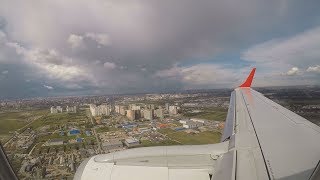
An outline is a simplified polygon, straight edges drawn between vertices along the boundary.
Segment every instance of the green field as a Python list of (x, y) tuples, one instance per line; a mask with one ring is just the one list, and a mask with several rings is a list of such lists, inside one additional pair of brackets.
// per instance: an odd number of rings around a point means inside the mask
[(96, 130), (97, 133), (108, 132), (113, 131), (117, 131), (118, 129), (114, 127), (109, 127), (106, 126), (98, 128)]
[(46, 115), (41, 118), (40, 118), (33, 122), (30, 126), (32, 129), (36, 129), (43, 126), (48, 125), (52, 126), (51, 127), (51, 129), (55, 129), (56, 127), (60, 127), (69, 123), (79, 123), (79, 121), (87, 121), (87, 117), (86, 116), (85, 111), (81, 111), (77, 113), (66, 113), (48, 114)]
[(201, 132), (197, 134), (188, 133), (181, 131), (175, 131), (171, 129), (160, 129), (159, 132), (166, 135), (173, 140), (180, 142), (181, 144), (188, 145), (208, 144), (216, 143), (220, 142), (221, 134), (222, 133), (210, 131)]
[(184, 116), (192, 118), (197, 118), (210, 120), (219, 121), (225, 121), (227, 114), (227, 109), (217, 108), (213, 108), (211, 109), (206, 109), (201, 112), (193, 113), (187, 112), (183, 114)]
[(6, 135), (23, 127), (29, 123), (32, 119), (40, 116), (46, 113), (45, 112), (44, 110), (35, 110), (33, 111), (4, 111), (0, 112), (0, 135)]

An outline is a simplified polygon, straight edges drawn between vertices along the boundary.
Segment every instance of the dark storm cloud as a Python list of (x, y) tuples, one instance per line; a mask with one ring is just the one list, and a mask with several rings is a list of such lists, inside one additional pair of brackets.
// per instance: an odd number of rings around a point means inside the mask
[[(228, 69), (214, 61), (208, 64), (198, 63), (198, 59), (214, 59), (217, 55), (238, 52), (274, 38), (285, 36), (292, 36), (320, 23), (319, 12), (314, 10), (319, 4), (316, 0), (307, 2), (279, 0), (269, 1), (258, 1), (250, 0), (240, 1), (230, 0), (218, 1), (206, 0), (201, 2), (188, 0), (160, 1), (144, 1), (140, 0), (126, 1), (79, 0), (61, 1), (37, 0), (32, 3), (22, 1), (3, 0), (0, 5), (0, 31), (5, 36), (0, 53), (0, 62), (4, 63), (19, 64), (24, 67), (25, 74), (30, 74), (29, 78), (43, 87), (43, 84), (54, 87), (50, 93), (90, 93), (138, 92), (172, 90), (176, 89), (231, 86), (238, 81), (237, 73), (242, 72), (247, 69)], [(175, 71), (175, 78), (168, 78), (171, 71)], [(216, 71), (220, 71), (225, 76), (220, 76)], [(185, 65), (191, 61), (195, 61), (190, 65)]]

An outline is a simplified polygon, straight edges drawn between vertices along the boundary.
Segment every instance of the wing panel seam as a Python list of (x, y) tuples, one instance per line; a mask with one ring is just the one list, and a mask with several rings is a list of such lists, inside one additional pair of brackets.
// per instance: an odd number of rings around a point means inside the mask
[[(242, 96), (243, 101), (245, 102), (245, 106), (247, 111), (252, 125), (257, 139), (260, 149), (263, 159), (267, 172), (269, 180), (271, 180), (271, 178), (269, 170), (267, 166), (266, 160), (262, 149), (261, 146), (258, 136), (258, 135), (255, 128), (254, 123), (253, 123), (251, 115), (248, 108), (246, 104), (247, 104), (247, 103), (241, 90), (240, 92)], [(273, 177), (272, 179), (274, 179)]]

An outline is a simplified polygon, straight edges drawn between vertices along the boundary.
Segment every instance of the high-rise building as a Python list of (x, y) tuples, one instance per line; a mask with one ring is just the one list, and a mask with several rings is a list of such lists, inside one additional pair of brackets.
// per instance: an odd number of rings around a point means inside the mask
[(177, 106), (169, 106), (169, 113), (170, 115), (174, 115), (178, 114), (178, 111), (179, 107)]
[(119, 105), (115, 105), (115, 111), (116, 113), (120, 113), (120, 106)]
[(122, 115), (126, 115), (126, 110), (128, 109), (124, 106), (120, 106), (119, 111), (120, 114)]
[(126, 112), (126, 116), (127, 116), (129, 120), (135, 120), (136, 116), (135, 115), (135, 110), (127, 110)]
[(67, 106), (66, 108), (66, 112), (71, 112), (76, 113), (76, 106), (71, 107)]
[(169, 103), (165, 103), (165, 110), (168, 111), (169, 111)]
[(52, 106), (50, 109), (50, 112), (53, 114), (58, 113), (57, 109), (56, 108)]
[(137, 119), (141, 118), (141, 110), (135, 110), (135, 118)]
[(53, 105), (50, 109), (50, 112), (54, 114), (55, 113), (62, 113), (63, 111), (62, 107), (60, 106), (53, 107)]
[(95, 104), (90, 104), (90, 111), (92, 115), (93, 116), (97, 116), (97, 108)]
[(95, 116), (108, 115), (106, 116), (110, 115), (111, 109), (109, 105), (103, 104), (99, 106), (93, 105), (95, 104), (90, 104), (90, 109), (92, 116)]
[[(121, 114), (122, 115), (126, 115), (126, 113), (127, 107), (122, 105), (115, 105), (115, 112)], [(131, 106), (129, 106), (129, 110), (134, 110), (130, 108), (132, 107)]]
[(143, 112), (144, 116), (145, 119), (152, 120), (153, 118), (153, 110), (147, 109), (146, 108)]
[(132, 105), (129, 105), (129, 109), (134, 110), (140, 110), (141, 108), (141, 107), (134, 104), (130, 104)]
[(154, 111), (155, 116), (161, 119), (165, 118), (164, 117), (163, 113), (163, 109), (161, 108), (157, 109)]
[(57, 111), (61, 113), (63, 112), (63, 110), (61, 106), (56, 106)]

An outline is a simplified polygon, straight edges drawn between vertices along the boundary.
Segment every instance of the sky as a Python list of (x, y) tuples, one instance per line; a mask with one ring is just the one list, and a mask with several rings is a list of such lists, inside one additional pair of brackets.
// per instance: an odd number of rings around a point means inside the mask
[(34, 0), (30, 1), (16, 0), (0, 0), (0, 98), (25, 98), (30, 97), (87, 95), (176, 91), (190, 89), (225, 88), (235, 88), (245, 79), (253, 66), (257, 68), (256, 76), (253, 85), (257, 87), (272, 86), (320, 85), (320, 5), (320, 1), (316, 0), (303, 1), (299, 0), (271, 0), (267, 1), (249, 0), (204, 0), (200, 1), (188, 0), (67, 0)]

